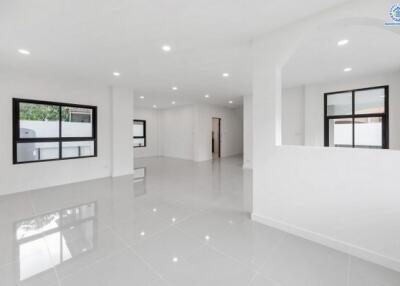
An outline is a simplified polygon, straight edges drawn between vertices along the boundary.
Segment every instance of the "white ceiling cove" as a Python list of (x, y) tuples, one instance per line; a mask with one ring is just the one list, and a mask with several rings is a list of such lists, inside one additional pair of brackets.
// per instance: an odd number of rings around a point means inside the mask
[[(2, 0), (0, 4), (0, 73), (9, 70), (24, 72), (28, 74), (47, 75), (64, 78), (69, 77), (98, 82), (105, 85), (127, 86), (134, 89), (138, 105), (151, 107), (154, 103), (162, 107), (168, 107), (173, 99), (177, 105), (206, 100), (211, 103), (227, 105), (228, 100), (234, 100), (235, 104), (240, 104), (242, 96), (251, 92), (251, 78), (250, 41), (254, 37), (346, 1), (344, 0), (311, 0), (293, 1), (271, 0), (137, 0), (36, 0), (32, 1), (20, 0)], [(24, 56), (16, 52), (21, 48), (29, 50), (32, 55)], [(168, 53), (163, 52), (160, 47), (165, 44), (171, 45), (172, 50)], [(112, 74), (115, 70), (120, 72), (121, 76), (115, 78)], [(221, 77), (224, 72), (230, 73), (229, 79)], [(172, 91), (171, 86), (178, 86), (178, 91)], [(204, 99), (204, 94), (210, 94), (210, 99)], [(139, 96), (144, 96), (144, 100), (139, 100)]]

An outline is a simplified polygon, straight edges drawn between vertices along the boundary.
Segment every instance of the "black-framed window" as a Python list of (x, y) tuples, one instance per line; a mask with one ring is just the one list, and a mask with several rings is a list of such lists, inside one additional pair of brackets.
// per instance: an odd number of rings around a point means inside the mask
[(325, 146), (330, 147), (370, 148), (377, 149), (389, 149), (389, 86), (374, 87), (344, 91), (328, 93), (324, 93), (324, 120)]
[(135, 119), (133, 122), (134, 146), (135, 148), (140, 147), (146, 147), (146, 122), (145, 120), (141, 120)]
[(13, 98), (13, 163), (16, 164), (49, 161), (93, 157), (97, 157), (97, 107), (93, 106), (54, 102)]

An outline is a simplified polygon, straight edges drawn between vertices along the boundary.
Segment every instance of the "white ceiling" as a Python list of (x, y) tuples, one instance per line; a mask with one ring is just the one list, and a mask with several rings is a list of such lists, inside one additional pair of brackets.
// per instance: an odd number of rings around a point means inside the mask
[[(352, 25), (354, 26), (342, 25), (332, 27), (328, 30), (311, 39), (293, 55), (291, 59), (284, 68), (282, 78), (284, 87), (291, 87), (309, 84), (335, 82), (365, 76), (400, 70), (400, 34), (394, 32), (384, 28), (384, 22), (378, 27), (372, 26)], [(339, 47), (336, 42), (343, 39), (349, 39), (349, 44)], [(347, 67), (351, 67), (353, 71), (345, 73), (343, 69)]]
[[(271, 0), (90, 0), (1, 0), (0, 5), (0, 73), (11, 69), (29, 74), (43, 75), (63, 78), (68, 77), (98, 82), (105, 85), (134, 87), (137, 105), (149, 107), (156, 103), (159, 107), (169, 107), (174, 99), (178, 105), (197, 101), (204, 102), (204, 94), (210, 94), (209, 103), (228, 105), (228, 100), (234, 100), (235, 104), (240, 104), (242, 96), (251, 92), (251, 79), (250, 40), (256, 36), (343, 2), (346, 0), (311, 0), (293, 1)], [(31, 56), (23, 56), (16, 52), (20, 47), (31, 51)], [(161, 51), (162, 44), (172, 45), (172, 51), (166, 54)], [(231, 76), (227, 80), (221, 77), (222, 72), (229, 72)], [(119, 71), (121, 75), (118, 79), (112, 76), (112, 71)], [(180, 89), (176, 92), (171, 91), (171, 87), (176, 85)], [(145, 96), (145, 100), (139, 100), (140, 95)]]

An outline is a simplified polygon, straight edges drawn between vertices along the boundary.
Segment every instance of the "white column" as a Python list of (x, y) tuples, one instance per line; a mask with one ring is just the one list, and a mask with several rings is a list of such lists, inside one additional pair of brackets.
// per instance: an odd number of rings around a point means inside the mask
[(243, 169), (253, 169), (253, 108), (252, 95), (248, 95), (244, 97), (243, 106)]
[(274, 173), (270, 171), (274, 169), (273, 159), (276, 154), (274, 151), (281, 143), (281, 75), (280, 62), (282, 59), (281, 51), (269, 49), (267, 53), (266, 44), (262, 44), (253, 47), (254, 54), (253, 71), (253, 83), (252, 112), (253, 116), (252, 120), (253, 128), (253, 155), (252, 159), (253, 163), (253, 213), (256, 213), (263, 208), (263, 204), (268, 198), (268, 193), (270, 190), (269, 182), (273, 181), (272, 178), (267, 178)]
[(134, 166), (133, 143), (133, 110), (134, 98), (132, 89), (111, 87), (111, 95), (112, 125), (112, 137), (111, 141), (112, 155), (112, 162), (111, 175), (114, 177), (133, 174)]

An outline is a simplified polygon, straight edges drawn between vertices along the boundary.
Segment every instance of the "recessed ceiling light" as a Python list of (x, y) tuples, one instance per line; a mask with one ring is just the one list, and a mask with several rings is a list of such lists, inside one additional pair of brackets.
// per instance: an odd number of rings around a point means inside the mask
[(145, 97), (144, 96), (140, 96), (140, 99), (144, 99)]
[(26, 55), (30, 55), (31, 54), (30, 51), (23, 49), (18, 49), (18, 52), (21, 54)]
[(153, 108), (157, 108), (157, 105), (153, 105)]
[(143, 231), (141, 232), (140, 233), (141, 236), (145, 236), (145, 232)]
[(177, 263), (179, 259), (177, 258), (179, 257), (173, 257), (172, 261), (176, 263), (176, 261)]
[(163, 45), (162, 48), (163, 51), (167, 52), (171, 51), (171, 46), (169, 45)]
[(174, 101), (171, 102), (173, 106), (174, 105), (177, 103)]
[(176, 222), (176, 218), (174, 217), (173, 216), (171, 220), (174, 224)]
[(206, 241), (209, 241), (211, 239), (209, 235), (206, 235), (205, 238)]
[(179, 89), (178, 88), (177, 86), (173, 86), (172, 89), (173, 90), (175, 91)]
[(233, 101), (231, 100), (227, 103), (232, 104), (233, 104)]
[(350, 67), (348, 67), (344, 69), (344, 72), (348, 72), (352, 71), (352, 68)]
[(226, 78), (229, 77), (229, 73), (223, 73), (222, 76)]
[(211, 95), (207, 94), (203, 96), (206, 98), (209, 98), (210, 96)]
[(113, 74), (115, 77), (119, 77), (120, 75), (120, 73), (118, 72), (113, 72)]
[(349, 40), (348, 39), (344, 39), (339, 41), (338, 41), (337, 45), (339, 46), (343, 46), (348, 44), (349, 42)]

